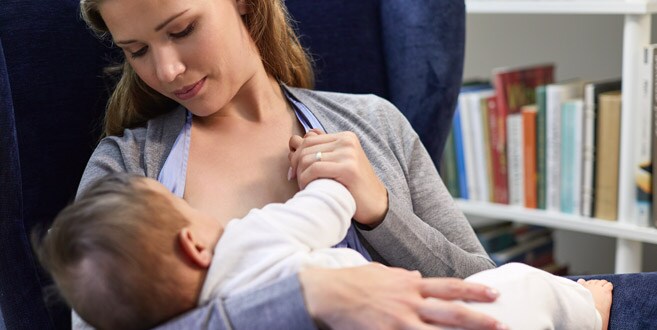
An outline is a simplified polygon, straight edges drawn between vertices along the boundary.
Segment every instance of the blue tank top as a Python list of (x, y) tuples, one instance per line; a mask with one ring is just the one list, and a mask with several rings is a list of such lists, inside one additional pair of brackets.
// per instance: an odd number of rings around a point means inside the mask
[[(186, 180), (187, 164), (191, 136), (192, 116), (191, 112), (187, 111), (185, 123), (175, 141), (170, 153), (167, 158), (158, 176), (158, 181), (171, 191), (175, 195), (182, 198), (184, 193)], [(324, 131), (326, 131), (318, 120), (306, 106), (292, 95), (283, 87), (283, 90), (287, 99), (292, 106), (297, 118), (307, 132), (315, 127)], [(372, 261), (371, 257), (360, 241), (352, 220), (352, 224), (349, 229), (345, 238), (333, 247), (344, 247), (353, 249), (362, 254), (367, 260)]]

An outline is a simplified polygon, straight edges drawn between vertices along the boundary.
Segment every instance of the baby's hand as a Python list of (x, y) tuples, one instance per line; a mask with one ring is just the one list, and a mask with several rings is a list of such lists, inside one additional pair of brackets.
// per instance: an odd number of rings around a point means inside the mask
[[(319, 129), (312, 129), (306, 133), (303, 137), (296, 135), (292, 136), (289, 141), (289, 149), (288, 159), (291, 164), (294, 157), (294, 155), (297, 150), (302, 144), (305, 138), (312, 136), (320, 135), (325, 133)], [(296, 179), (296, 168), (290, 164), (287, 177), (289, 182), (289, 180)]]

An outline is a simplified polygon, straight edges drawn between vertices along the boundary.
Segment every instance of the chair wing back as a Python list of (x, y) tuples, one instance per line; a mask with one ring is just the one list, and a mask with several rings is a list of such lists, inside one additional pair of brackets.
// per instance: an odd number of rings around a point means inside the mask
[(5, 63), (2, 40), (0, 41), (0, 217), (0, 321), (4, 321), (4, 328), (9, 329), (47, 329), (52, 328), (44, 302), (41, 296), (41, 288), (34, 264), (22, 219), (22, 198), (21, 175), (13, 103), (10, 91), (10, 84)]
[[(110, 55), (115, 53), (95, 38), (79, 17), (79, 0), (44, 0), (40, 1), (2, 0), (0, 15), (0, 37), (4, 51), (0, 73), (0, 229), (0, 315), (8, 329), (65, 329), (70, 326), (70, 314), (63, 305), (46, 303), (41, 288), (51, 282), (39, 269), (28, 242), (29, 234), (36, 224), (48, 225), (59, 210), (72, 199), (85, 165), (96, 143), (109, 88), (101, 70), (108, 65)], [(462, 0), (324, 0), (320, 1), (286, 0), (291, 14), (297, 20), (302, 42), (316, 58), (318, 89), (358, 93), (373, 93), (392, 100), (410, 120), (435, 159), (440, 153), (452, 113), (462, 69), (464, 6)]]
[(400, 109), (413, 125), (437, 165), (438, 164), (451, 123), (461, 81), (463, 69), (465, 36), (465, 6), (463, 0), (324, 0), (320, 1), (286, 0), (286, 4), (292, 17), (296, 22), (301, 42), (316, 60), (316, 89), (355, 93), (372, 93), (388, 99)]
[(0, 7), (0, 36), (4, 50), (2, 58), (6, 65), (2, 75), (1, 120), (2, 182), (1, 186), (2, 216), (0, 225), (0, 305), (7, 329), (49, 329), (70, 327), (70, 314), (63, 303), (54, 300), (47, 303), (41, 287), (49, 285), (51, 281), (37, 266), (28, 243), (29, 234), (36, 224), (48, 225), (54, 217), (73, 197), (85, 165), (98, 139), (101, 120), (106, 102), (106, 86), (102, 78), (102, 70), (107, 64), (108, 48), (102, 45), (85, 26), (78, 13), (79, 0), (40, 1), (2, 0)]

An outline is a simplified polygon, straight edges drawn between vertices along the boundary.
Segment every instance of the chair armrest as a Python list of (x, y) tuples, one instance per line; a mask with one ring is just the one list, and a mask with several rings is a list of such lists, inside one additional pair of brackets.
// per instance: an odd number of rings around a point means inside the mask
[(610, 330), (633, 329), (645, 329), (654, 328), (657, 324), (657, 293), (657, 272), (647, 272), (643, 273), (617, 274), (600, 275), (572, 276), (566, 277), (575, 281), (580, 278), (587, 280), (596, 279), (604, 279), (611, 282), (614, 285), (609, 327)]

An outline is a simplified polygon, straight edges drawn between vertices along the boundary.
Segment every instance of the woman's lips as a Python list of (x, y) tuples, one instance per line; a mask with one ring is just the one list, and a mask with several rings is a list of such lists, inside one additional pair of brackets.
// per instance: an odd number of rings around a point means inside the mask
[(176, 97), (182, 100), (187, 100), (197, 95), (202, 88), (206, 79), (206, 77), (205, 77), (193, 84), (174, 91), (174, 93)]

